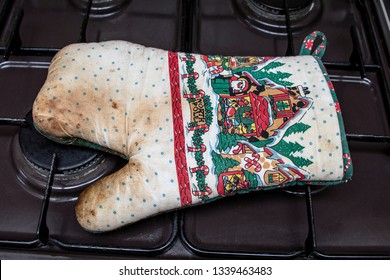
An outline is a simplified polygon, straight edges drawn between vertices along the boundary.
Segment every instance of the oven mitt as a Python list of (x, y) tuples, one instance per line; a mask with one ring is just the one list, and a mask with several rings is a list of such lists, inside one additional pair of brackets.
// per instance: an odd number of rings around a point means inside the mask
[(171, 52), (121, 41), (69, 45), (61, 50), (52, 60), (47, 79), (33, 105), (34, 124), (42, 134), (60, 143), (82, 145), (111, 152), (128, 159), (128, 163), (120, 170), (96, 182), (84, 190), (78, 200), (76, 208), (77, 221), (87, 230), (94, 232), (109, 231), (159, 213), (206, 202), (225, 196), (257, 190), (265, 190), (300, 184), (323, 185), (338, 184), (351, 178), (352, 168), (339, 105), (331, 82), (320, 59), (325, 50), (325, 38), (322, 33), (314, 32), (305, 39), (300, 56), (286, 57), (266, 57), (203, 55)]

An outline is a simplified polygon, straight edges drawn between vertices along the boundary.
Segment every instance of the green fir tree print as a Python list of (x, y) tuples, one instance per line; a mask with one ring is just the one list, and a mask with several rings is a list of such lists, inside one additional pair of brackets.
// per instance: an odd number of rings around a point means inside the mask
[(273, 149), (286, 156), (289, 156), (296, 152), (297, 152), (301, 151), (304, 147), (299, 144), (300, 143), (294, 142), (288, 142), (282, 139), (279, 143), (274, 146), (273, 145)]
[(311, 160), (298, 156), (299, 157), (291, 156), (290, 157), (291, 161), (293, 161), (293, 163), (299, 167), (306, 167), (312, 164), (313, 162)]
[(237, 145), (240, 140), (246, 140), (248, 139), (244, 136), (238, 134), (226, 133), (219, 133), (218, 136), (218, 144), (216, 148), (220, 151), (225, 151)]
[(259, 186), (259, 181), (258, 183), (257, 177), (256, 175), (247, 170), (244, 170), (244, 174), (246, 181), (250, 182), (250, 187), (248, 188), (254, 188), (258, 186)]
[(271, 62), (265, 66), (259, 69), (254, 67), (247, 67), (238, 69), (233, 72), (233, 74), (236, 73), (246, 71), (250, 73), (256, 80), (260, 82), (263, 79), (267, 78), (274, 82), (275, 83), (286, 87), (294, 85), (291, 82), (284, 80), (288, 78), (293, 74), (290, 73), (278, 71), (275, 72), (274, 69), (280, 67), (284, 65), (285, 64), (280, 62), (274, 61), (276, 62)]
[(286, 130), (285, 135), (286, 136), (293, 134), (299, 133), (303, 133), (308, 130), (311, 126), (303, 123), (295, 123), (295, 124), (291, 126)]
[(229, 158), (225, 158), (223, 157), (219, 154), (214, 151), (211, 152), (212, 156), (212, 160), (214, 164), (215, 168), (215, 169), (214, 173), (218, 175), (221, 173), (225, 172), (230, 168), (234, 167), (240, 164), (239, 162), (233, 159)]
[(284, 65), (285, 64), (277, 61), (273, 61), (275, 62), (271, 62), (262, 68), (263, 71), (268, 71), (273, 69)]
[[(301, 168), (306, 166), (306, 167), (314, 163), (310, 160), (299, 156), (295, 156), (293, 155), (294, 153), (302, 151), (305, 147), (296, 142), (288, 142), (283, 139), (281, 141), (272, 147), (275, 151), (282, 155), (287, 157), (297, 166)], [(303, 133), (309, 129), (310, 127), (311, 126), (303, 123), (296, 123), (287, 129), (286, 133), (285, 131), (285, 136), (298, 133)]]

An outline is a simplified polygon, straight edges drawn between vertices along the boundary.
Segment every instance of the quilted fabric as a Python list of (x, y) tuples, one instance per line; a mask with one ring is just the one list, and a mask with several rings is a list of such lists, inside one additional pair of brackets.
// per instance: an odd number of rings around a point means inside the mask
[(109, 231), (165, 211), (207, 202), (224, 196), (256, 190), (265, 190), (297, 184), (337, 184), (348, 180), (353, 173), (339, 105), (331, 82), (319, 58), (309, 55), (290, 57), (245, 57), (175, 53), (121, 41), (110, 41), (99, 43), (76, 44), (65, 47), (53, 58), (46, 81), (36, 99), (33, 108), (34, 124), (41, 133), (57, 142), (89, 146), (117, 154), (130, 160), (124, 168), (98, 181), (84, 190), (76, 205), (76, 217), (83, 228), (94, 232)]

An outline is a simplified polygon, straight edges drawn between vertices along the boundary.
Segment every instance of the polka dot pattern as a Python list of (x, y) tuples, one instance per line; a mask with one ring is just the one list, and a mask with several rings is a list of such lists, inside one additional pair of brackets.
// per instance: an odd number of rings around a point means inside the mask
[[(172, 115), (167, 52), (125, 42), (113, 41), (112, 42), (71, 45), (60, 52), (51, 67), (47, 82), (40, 94), (42, 102), (49, 99), (53, 105), (48, 108), (45, 118), (65, 119), (69, 127), (60, 130), (66, 135), (51, 134), (61, 137), (76, 137), (84, 139), (85, 143), (94, 143), (102, 147), (119, 153), (129, 158), (129, 163), (113, 175), (103, 178), (88, 188), (80, 197), (83, 207), (76, 206), (77, 219), (82, 226), (93, 231), (106, 231), (131, 223), (162, 210), (173, 204), (179, 206), (180, 202), (176, 200), (178, 193), (172, 141)], [(162, 162), (172, 163), (162, 165)]]
[[(309, 159), (315, 163), (305, 168), (309, 172), (314, 180), (323, 180), (327, 181), (340, 180), (342, 173), (338, 168), (334, 171), (334, 166), (338, 166), (342, 159), (341, 146), (340, 131), (334, 102), (330, 93), (327, 81), (321, 71), (317, 61), (312, 56), (305, 56), (303, 57), (295, 57), (287, 58), (290, 62), (286, 65), (279, 68), (282, 71), (293, 73), (294, 81), (294, 85), (304, 85), (311, 92), (306, 96), (313, 100), (313, 104), (309, 110), (300, 121), (312, 127), (303, 135), (299, 133), (289, 135), (285, 140), (297, 142), (306, 148), (300, 151), (299, 155)], [(305, 71), (297, 71), (299, 67), (303, 63), (305, 67)]]

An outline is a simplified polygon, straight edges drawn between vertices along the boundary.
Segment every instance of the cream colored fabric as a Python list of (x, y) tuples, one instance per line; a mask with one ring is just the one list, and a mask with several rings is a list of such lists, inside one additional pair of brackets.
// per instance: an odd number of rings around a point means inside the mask
[(60, 138), (80, 138), (113, 150), (129, 157), (129, 163), (121, 170), (99, 181), (84, 192), (79, 199), (76, 211), (78, 220), (83, 227), (92, 231), (106, 231), (136, 221), (145, 217), (180, 205), (173, 153), (172, 116), (168, 69), (166, 52), (121, 41), (71, 45), (63, 49), (55, 56), (49, 69), (48, 77), (34, 103), (33, 115), (36, 126), (45, 133)]

